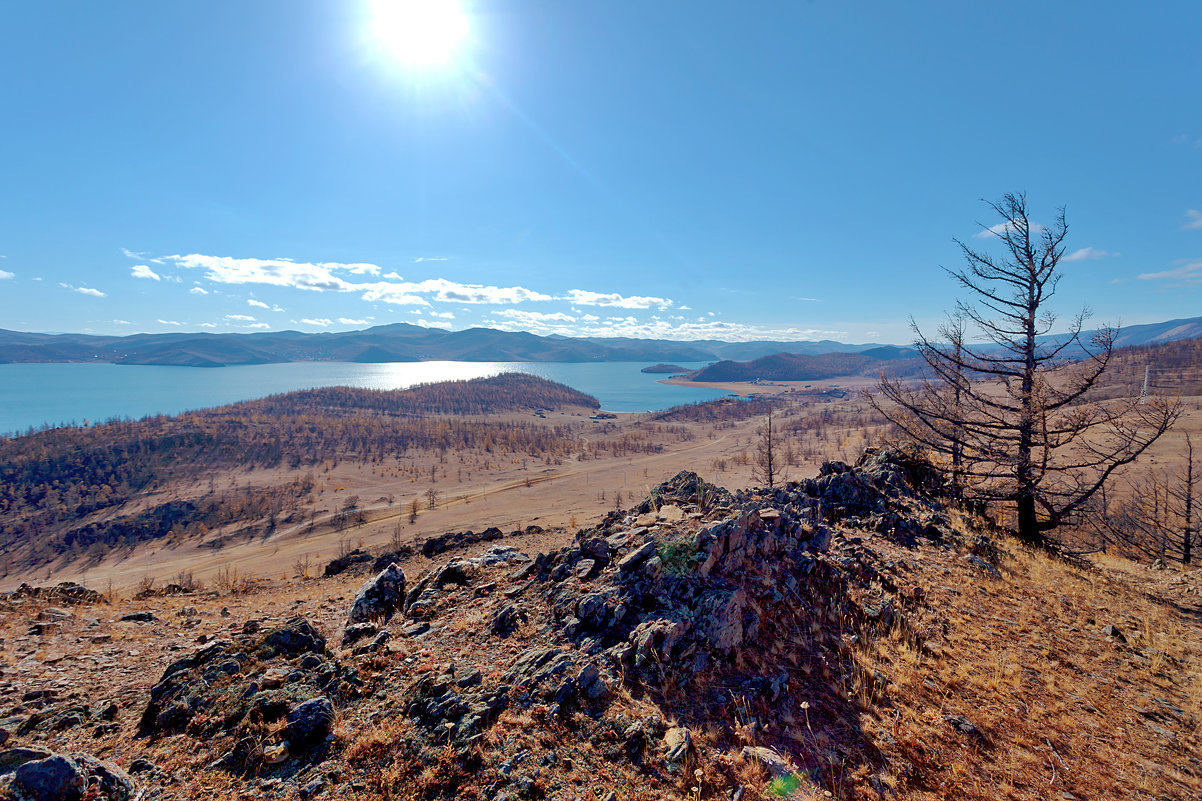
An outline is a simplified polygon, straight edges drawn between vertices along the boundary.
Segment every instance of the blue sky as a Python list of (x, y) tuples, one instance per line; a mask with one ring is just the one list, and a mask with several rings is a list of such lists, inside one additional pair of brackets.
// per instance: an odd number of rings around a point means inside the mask
[(163, 331), (339, 330), (395, 322), (459, 329), (479, 325), (545, 333), (735, 339), (772, 338), (906, 342), (910, 315), (929, 327), (954, 303), (956, 289), (939, 268), (960, 264), (952, 236), (988, 247), (977, 223), (998, 223), (979, 200), (1026, 190), (1037, 220), (1065, 205), (1070, 230), (1059, 309), (1066, 318), (1087, 302), (1098, 321), (1138, 323), (1202, 314), (1202, 5), (1181, 3), (756, 2), (461, 0), (467, 36), (419, 64), (373, 2), (58, 2), (0, 4), (0, 329), (108, 333)]

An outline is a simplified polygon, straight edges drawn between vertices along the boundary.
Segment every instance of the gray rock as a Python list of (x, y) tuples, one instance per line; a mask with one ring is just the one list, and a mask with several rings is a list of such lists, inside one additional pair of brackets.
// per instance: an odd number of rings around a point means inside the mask
[(118, 621), (125, 622), (151, 622), (157, 620), (154, 614), (148, 611), (140, 611), (126, 614), (120, 617)]
[(357, 623), (380, 619), (389, 621), (405, 601), (406, 578), (402, 570), (394, 563), (363, 585), (358, 592), (347, 615), (350, 623)]
[(745, 639), (744, 624), (744, 616), (747, 612), (746, 607), (746, 597), (742, 589), (733, 591), (717, 591), (707, 594), (698, 603), (697, 627), (698, 633), (706, 639), (715, 650), (728, 655), (742, 645)]
[(81, 799), (86, 786), (86, 775), (74, 760), (60, 755), (54, 755), (44, 759), (27, 762), (19, 766), (15, 772), (13, 785), (35, 801), (77, 801)]
[(1122, 643), (1126, 643), (1127, 641), (1123, 633), (1113, 624), (1107, 624), (1101, 631), (1102, 635)]
[(645, 561), (655, 555), (656, 551), (656, 542), (650, 541), (630, 553), (621, 559), (617, 564), (619, 571), (624, 572), (630, 571), (638, 567)]
[(979, 736), (980, 732), (975, 725), (962, 715), (947, 715), (944, 719), (957, 730), (964, 734), (971, 736)]
[(507, 637), (515, 631), (521, 623), (526, 620), (526, 614), (512, 604), (505, 604), (494, 616), (490, 625), (490, 630), (495, 634), (502, 637)]
[(54, 754), (47, 749), (35, 746), (27, 747), (17, 747), (0, 750), (0, 775), (11, 772), (21, 765), (32, 761), (46, 759)]
[(302, 703), (292, 708), (287, 714), (286, 736), (292, 747), (305, 747), (323, 742), (332, 729), (334, 718), (334, 709), (330, 700), (323, 696)]
[(969, 553), (964, 556), (965, 561), (993, 578), (998, 579), (1002, 579), (1002, 574), (991, 564), (975, 554)]
[(682, 762), (691, 747), (691, 734), (688, 728), (682, 727), (676, 727), (668, 730), (664, 739), (665, 760), (669, 763), (674, 764)]
[(300, 617), (296, 617), (289, 620), (282, 626), (269, 633), (263, 640), (263, 644), (271, 647), (281, 652), (292, 653), (312, 652), (319, 653), (325, 650), (325, 639), (308, 621)]
[(361, 655), (378, 652), (385, 649), (391, 634), (387, 631), (381, 631), (368, 643), (358, 647), (354, 651), (354, 655)]
[(342, 644), (344, 647), (352, 645), (359, 640), (376, 635), (379, 630), (376, 624), (372, 622), (364, 622), (360, 623), (354, 623), (346, 627), (342, 639)]

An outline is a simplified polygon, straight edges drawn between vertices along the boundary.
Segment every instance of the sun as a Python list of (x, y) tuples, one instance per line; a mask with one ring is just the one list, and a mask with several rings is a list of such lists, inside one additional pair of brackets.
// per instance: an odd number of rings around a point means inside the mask
[(399, 59), (416, 66), (427, 66), (445, 64), (455, 56), (470, 32), (468, 17), (456, 0), (373, 0), (371, 7), (371, 26), (374, 36)]

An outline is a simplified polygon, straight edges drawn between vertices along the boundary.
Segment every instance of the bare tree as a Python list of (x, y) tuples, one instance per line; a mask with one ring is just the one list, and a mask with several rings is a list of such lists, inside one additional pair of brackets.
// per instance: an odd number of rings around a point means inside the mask
[(1186, 475), (1180, 490), (1180, 495), (1183, 505), (1183, 519), (1182, 540), (1183, 562), (1187, 565), (1191, 563), (1191, 555), (1192, 537), (1194, 522), (1193, 511), (1195, 482), (1194, 463), (1192, 441), (1187, 433), (1185, 437), (1186, 449)]
[(1187, 565), (1192, 562), (1193, 541), (1196, 528), (1194, 502), (1197, 479), (1194, 467), (1192, 440), (1187, 433), (1184, 439), (1183, 466), (1178, 469), (1150, 473), (1128, 483), (1125, 491), (1119, 499), (1109, 502), (1101, 492), (1099, 506), (1089, 518), (1089, 527), (1105, 547), (1114, 547), (1122, 554), (1132, 558), (1161, 559), (1176, 559)]
[(759, 441), (756, 448), (752, 470), (753, 479), (759, 481), (772, 488), (780, 477), (779, 434), (774, 427), (772, 407), (769, 407), (764, 424), (759, 430)]
[[(1000, 243), (1000, 255), (979, 251), (956, 239), (967, 264), (948, 273), (970, 294), (934, 338), (928, 338), (912, 320), (917, 346), (933, 377), (916, 385), (882, 376), (873, 404), (914, 440), (951, 459), (966, 496), (1013, 505), (1018, 538), (1030, 544), (1048, 544), (1048, 533), (1072, 520), (1121, 466), (1131, 463), (1165, 432), (1181, 414), (1180, 403), (1155, 398), (1092, 402), (1090, 394), (1108, 367), (1118, 330), (1105, 325), (1087, 337), (1083, 329), (1088, 309), (1074, 316), (1064, 333), (1050, 336), (1058, 317), (1046, 307), (1056, 291), (1067, 228), (1062, 208), (1049, 228), (1030, 221), (1025, 195), (1008, 194), (989, 207), (1002, 218), (998, 224), (981, 228)], [(979, 335), (972, 343), (965, 333), (969, 326)]]

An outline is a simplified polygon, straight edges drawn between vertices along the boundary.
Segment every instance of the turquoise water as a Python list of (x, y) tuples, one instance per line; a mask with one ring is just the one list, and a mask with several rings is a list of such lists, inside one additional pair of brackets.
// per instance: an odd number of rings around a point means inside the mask
[[(657, 382), (665, 376), (640, 373), (646, 362), (569, 363), (475, 362), (426, 362), (366, 364), (335, 362), (309, 362), (205, 368), (97, 364), (0, 364), (0, 433), (24, 432), (31, 427), (101, 421), (113, 418), (138, 418), (153, 414), (172, 414), (262, 397), (272, 394), (322, 386), (345, 385), (378, 389), (397, 389), (428, 382), (485, 377), (504, 372), (524, 372), (560, 382), (598, 398), (604, 410), (616, 412), (642, 412), (716, 398), (728, 394), (715, 389), (669, 386)], [(705, 363), (681, 365), (691, 368)]]

